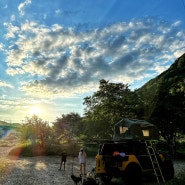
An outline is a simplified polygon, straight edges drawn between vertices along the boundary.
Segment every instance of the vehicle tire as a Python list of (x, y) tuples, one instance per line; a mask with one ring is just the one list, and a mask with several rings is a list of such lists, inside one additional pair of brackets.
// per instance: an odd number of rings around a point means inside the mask
[(174, 178), (174, 168), (172, 160), (165, 160), (162, 164), (161, 169), (165, 180), (170, 180)]
[(124, 178), (126, 185), (133, 185), (138, 184), (136, 185), (141, 185), (142, 179), (142, 175), (140, 166), (137, 164), (130, 164), (126, 169)]

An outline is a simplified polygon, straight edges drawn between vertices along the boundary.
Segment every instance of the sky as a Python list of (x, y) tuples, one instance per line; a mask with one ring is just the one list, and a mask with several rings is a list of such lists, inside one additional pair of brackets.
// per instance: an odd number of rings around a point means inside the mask
[(169, 68), (172, 63), (185, 52), (185, 0), (106, 0), (0, 0), (0, 108), (0, 120), (12, 123), (23, 123), (26, 117), (31, 117), (34, 113), (42, 119), (51, 123), (64, 114), (68, 114), (72, 112), (77, 113), (83, 116), (84, 111), (83, 100), (86, 96), (90, 96), (98, 90), (100, 80), (104, 79), (110, 82), (117, 83), (129, 84), (131, 91), (139, 88), (147, 82)]

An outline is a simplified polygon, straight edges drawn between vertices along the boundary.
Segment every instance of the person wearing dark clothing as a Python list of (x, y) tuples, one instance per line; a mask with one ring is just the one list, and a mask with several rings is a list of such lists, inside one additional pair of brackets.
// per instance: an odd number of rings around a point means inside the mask
[(62, 163), (64, 168), (63, 168), (65, 171), (65, 166), (67, 159), (67, 152), (64, 150), (61, 155), (61, 159), (60, 168), (59, 170), (61, 170), (62, 166)]

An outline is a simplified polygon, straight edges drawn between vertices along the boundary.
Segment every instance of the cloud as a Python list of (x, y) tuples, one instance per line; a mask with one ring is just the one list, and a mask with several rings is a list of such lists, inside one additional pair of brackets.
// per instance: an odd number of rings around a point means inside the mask
[(12, 23), (6, 23), (5, 21), (4, 25), (7, 29), (8, 31), (6, 35), (5, 36), (6, 39), (10, 39), (15, 38), (15, 37), (19, 32), (19, 27), (17, 26), (13, 26)]
[(6, 87), (13, 88), (13, 86), (11, 84), (7, 83), (4, 81), (0, 80), (0, 87)]
[[(11, 75), (29, 75), (30, 79), (22, 84), (22, 90), (36, 95), (49, 96), (57, 96), (73, 94), (77, 94), (83, 92), (87, 92), (96, 88), (97, 80), (104, 79), (112, 81), (117, 81), (125, 83), (132, 83), (133, 81), (142, 80), (145, 73), (149, 78), (151, 69), (156, 75), (169, 67), (168, 61), (173, 62), (177, 56), (185, 52), (185, 30), (178, 30), (179, 21), (172, 24), (152, 18), (148, 18), (143, 20), (133, 20), (129, 22), (120, 23), (116, 23), (100, 29), (94, 29), (80, 32), (74, 28), (66, 28), (56, 24), (50, 27), (32, 22), (27, 21), (19, 27), (11, 25), (7, 26), (7, 39), (13, 39), (14, 43), (11, 47), (7, 49), (7, 56), (6, 61), (8, 66), (7, 73)], [(27, 1), (18, 9), (23, 10), (21, 9), (31, 1)], [(159, 64), (156, 66), (156, 61)]]
[(2, 45), (4, 44), (0, 43), (0, 51), (3, 51), (4, 46)]
[[(6, 95), (2, 96), (1, 95), (0, 102), (0, 116), (1, 120), (5, 120), (9, 122), (11, 122), (12, 119), (16, 119), (17, 122), (20, 122), (20, 119), (24, 119), (25, 116), (28, 116), (30, 107), (34, 104), (34, 100), (30, 98), (25, 99), (23, 98), (17, 98), (8, 96), (8, 100)], [(20, 116), (17, 116), (18, 115)]]
[(21, 15), (23, 16), (25, 12), (24, 11), (25, 7), (30, 4), (31, 4), (31, 0), (28, 0), (24, 1), (24, 2), (19, 4), (18, 9)]

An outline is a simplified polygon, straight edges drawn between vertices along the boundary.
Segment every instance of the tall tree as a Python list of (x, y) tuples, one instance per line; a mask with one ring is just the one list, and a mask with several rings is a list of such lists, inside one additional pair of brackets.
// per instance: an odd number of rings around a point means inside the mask
[(50, 129), (51, 129), (48, 123), (39, 118), (37, 115), (34, 115), (30, 118), (26, 117), (25, 124), (22, 126), (21, 131), (21, 139), (22, 141), (26, 141), (30, 140), (32, 143), (33, 144), (38, 144), (42, 147), (44, 148), (46, 145), (49, 139), (50, 133)]
[(63, 114), (60, 118), (57, 118), (55, 122), (53, 124), (54, 129), (57, 135), (57, 136), (61, 142), (70, 142), (76, 138), (74, 137), (79, 137), (80, 134), (82, 130), (80, 127), (82, 126), (81, 121), (82, 118), (81, 117), (78, 113), (71, 113), (67, 114)]
[(118, 83), (110, 83), (110, 82), (103, 79), (101, 80), (100, 81), (99, 90), (96, 92), (91, 96), (84, 98), (84, 105), (86, 105), (85, 112), (85, 120), (90, 123), (88, 126), (89, 130), (93, 131), (92, 126), (96, 132), (96, 136), (99, 137), (104, 137), (108, 138), (112, 137), (113, 133), (114, 124), (124, 117), (138, 117), (139, 113), (141, 115), (142, 110), (141, 106), (141, 102), (137, 94), (131, 91), (128, 84)]

